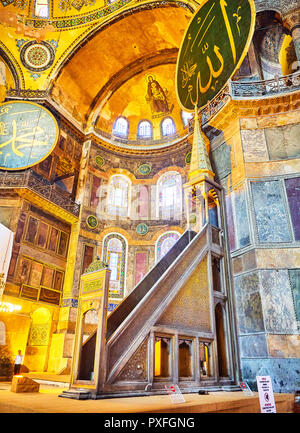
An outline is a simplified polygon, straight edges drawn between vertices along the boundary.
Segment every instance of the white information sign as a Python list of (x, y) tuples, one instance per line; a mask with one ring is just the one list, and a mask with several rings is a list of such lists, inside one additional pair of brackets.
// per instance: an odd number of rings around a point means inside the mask
[(270, 376), (258, 376), (256, 377), (257, 381), (257, 384), (259, 396), (261, 411), (261, 413), (276, 413), (276, 409), (271, 379)]
[(185, 399), (182, 394), (177, 384), (172, 384), (169, 386), (165, 385), (165, 388), (169, 395), (172, 403), (176, 404), (177, 403), (184, 403), (185, 401)]

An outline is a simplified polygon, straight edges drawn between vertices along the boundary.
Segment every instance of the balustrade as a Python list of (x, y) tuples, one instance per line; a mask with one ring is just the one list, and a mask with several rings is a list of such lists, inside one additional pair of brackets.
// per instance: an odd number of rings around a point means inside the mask
[[(276, 77), (272, 79), (257, 81), (229, 81), (223, 90), (200, 111), (202, 121), (202, 125), (207, 124), (224, 106), (231, 99), (239, 100), (242, 99), (258, 99), (268, 97), (278, 96), (281, 94), (291, 93), (300, 90), (300, 69), (292, 74), (281, 77)], [(165, 144), (171, 144), (186, 138), (193, 133), (193, 129), (194, 120), (190, 119), (186, 128), (172, 135), (163, 137), (155, 140), (149, 139), (136, 139), (136, 140), (121, 138), (102, 130), (95, 128), (96, 134), (101, 138), (108, 140), (117, 145), (134, 146), (157, 146)], [(7, 98), (12, 99), (18, 97), (28, 99), (42, 99), (49, 96), (47, 91), (36, 91), (9, 89), (7, 93)]]
[(67, 211), (71, 213), (76, 216), (78, 216), (80, 207), (69, 195), (69, 194), (59, 190), (57, 186), (48, 182), (40, 177), (31, 170), (26, 171), (21, 173), (11, 173), (6, 171), (0, 173), (0, 188), (27, 188), (31, 190)]

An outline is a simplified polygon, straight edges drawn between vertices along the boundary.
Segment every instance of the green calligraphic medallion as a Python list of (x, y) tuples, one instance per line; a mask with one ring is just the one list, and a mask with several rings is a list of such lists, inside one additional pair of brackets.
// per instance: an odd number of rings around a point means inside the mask
[(93, 215), (89, 215), (86, 220), (87, 224), (91, 229), (95, 229), (98, 225), (98, 219)]
[(194, 111), (196, 105), (199, 108), (203, 107), (219, 93), (239, 67), (247, 53), (253, 35), (255, 24), (255, 11), (254, 0), (207, 0), (200, 7), (194, 15), (187, 29), (181, 45), (177, 61), (176, 74), (176, 89), (178, 101), (182, 109), (188, 111)]
[(138, 224), (136, 228), (136, 232), (140, 235), (146, 235), (148, 232), (148, 227), (145, 223), (141, 223), (139, 224)]
[(145, 164), (140, 165), (138, 169), (139, 174), (144, 175), (148, 175), (151, 171), (151, 165), (147, 163), (143, 163)]
[(46, 109), (40, 105), (30, 102), (13, 101), (0, 104), (0, 169), (7, 170), (21, 170), (37, 164), (45, 159), (53, 150), (57, 142), (59, 133), (57, 122), (52, 114)]
[(101, 167), (105, 164), (105, 161), (103, 157), (99, 155), (98, 155), (95, 157), (95, 161), (98, 166)]

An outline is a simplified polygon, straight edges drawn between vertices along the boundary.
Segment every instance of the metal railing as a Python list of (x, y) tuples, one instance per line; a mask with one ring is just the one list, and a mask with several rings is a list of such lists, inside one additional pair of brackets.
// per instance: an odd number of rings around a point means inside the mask
[(300, 70), (292, 74), (281, 77), (277, 77), (268, 80), (254, 81), (243, 82), (239, 81), (230, 81), (230, 93), (232, 98), (240, 99), (241, 98), (259, 98), (277, 95), (281, 94), (288, 93), (295, 91), (300, 90)]
[(50, 183), (43, 179), (31, 170), (27, 170), (27, 171), (19, 173), (5, 171), (0, 173), (0, 188), (27, 188), (42, 196), (44, 198), (55, 204), (74, 215), (79, 216), (80, 205), (79, 205), (70, 197), (68, 193), (65, 193), (61, 190), (55, 185)]

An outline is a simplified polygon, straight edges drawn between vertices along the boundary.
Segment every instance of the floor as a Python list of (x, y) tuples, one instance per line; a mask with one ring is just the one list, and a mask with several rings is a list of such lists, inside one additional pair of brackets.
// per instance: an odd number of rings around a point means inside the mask
[[(185, 402), (175, 404), (171, 402), (168, 395), (161, 395), (151, 396), (118, 398), (95, 400), (78, 400), (59, 397), (63, 390), (68, 389), (67, 383), (59, 382), (55, 385), (43, 379), (43, 382), (39, 381), (40, 385), (39, 392), (33, 393), (15, 393), (10, 390), (11, 386), (11, 382), (0, 382), (0, 413), (96, 413), (108, 414), (113, 413), (221, 413), (260, 413), (260, 408), (258, 394), (256, 393), (252, 396), (248, 396), (242, 392), (211, 392), (207, 395), (191, 394), (184, 394)], [(289, 413), (294, 412), (294, 395), (290, 394), (275, 394), (276, 409), (278, 413)]]

